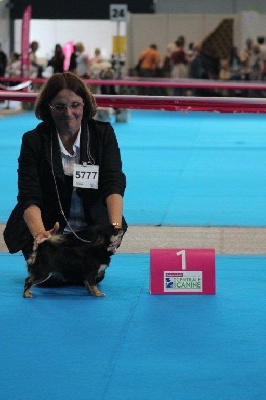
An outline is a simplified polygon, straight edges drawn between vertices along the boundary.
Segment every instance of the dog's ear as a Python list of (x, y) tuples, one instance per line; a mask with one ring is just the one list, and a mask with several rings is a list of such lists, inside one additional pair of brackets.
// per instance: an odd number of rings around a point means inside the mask
[(92, 238), (91, 243), (91, 244), (93, 247), (97, 247), (105, 244), (105, 239), (104, 235), (100, 234), (96, 235), (96, 236)]
[(124, 232), (122, 228), (114, 228), (113, 233), (114, 236), (118, 236), (119, 237), (123, 236)]
[(124, 233), (123, 229), (121, 228), (117, 229), (119, 228), (114, 228), (112, 233), (110, 237), (109, 238), (111, 243), (121, 239), (123, 237)]

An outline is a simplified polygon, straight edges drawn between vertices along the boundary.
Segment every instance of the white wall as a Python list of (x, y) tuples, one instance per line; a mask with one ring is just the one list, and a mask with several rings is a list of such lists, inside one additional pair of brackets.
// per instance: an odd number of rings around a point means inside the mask
[[(30, 41), (36, 40), (39, 43), (40, 47), (36, 55), (41, 58), (49, 58), (53, 52), (56, 43), (63, 45), (69, 41), (82, 42), (89, 57), (92, 56), (96, 47), (100, 48), (103, 56), (109, 58), (112, 53), (112, 38), (117, 35), (117, 23), (107, 20), (42, 20), (32, 19), (30, 27)], [(15, 20), (15, 43), (14, 50), (21, 53), (21, 20)], [(120, 35), (125, 35), (125, 23), (121, 22), (120, 25)]]
[(224, 1), (218, 0), (156, 0), (155, 5), (155, 13), (170, 13), (181, 14), (185, 13), (202, 14), (236, 14), (247, 11), (255, 11), (262, 14), (266, 14), (266, 4), (265, 0), (226, 0)]

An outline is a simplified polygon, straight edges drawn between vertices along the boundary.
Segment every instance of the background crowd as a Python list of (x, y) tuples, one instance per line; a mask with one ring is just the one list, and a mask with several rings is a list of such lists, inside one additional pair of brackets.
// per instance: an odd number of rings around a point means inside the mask
[[(176, 79), (207, 79), (225, 81), (266, 81), (266, 46), (264, 37), (261, 36), (255, 41), (250, 38), (246, 40), (244, 49), (239, 50), (236, 46), (232, 46), (229, 57), (221, 59), (205, 54), (201, 49), (201, 42), (189, 43), (186, 48), (185, 36), (179, 36), (176, 41), (167, 45), (165, 54), (160, 54), (156, 44), (152, 44), (146, 49), (141, 52), (138, 59), (138, 63), (135, 68), (136, 75), (143, 77), (160, 77)], [(233, 95), (259, 97), (264, 96), (263, 91), (250, 91), (220, 90), (207, 94), (226, 96)], [(177, 95), (207, 95), (206, 90), (194, 90), (174, 89), (168, 91), (168, 94)]]
[[(153, 43), (142, 51), (136, 61), (136, 66), (128, 71), (123, 71), (123, 75), (132, 75), (144, 78), (166, 78), (178, 80), (183, 79), (207, 79), (225, 81), (266, 81), (266, 46), (264, 37), (260, 36), (255, 40), (247, 38), (243, 49), (232, 46), (230, 54), (227, 58), (220, 59), (207, 55), (202, 51), (200, 42), (186, 43), (185, 37), (180, 35), (162, 51)], [(68, 61), (66, 59), (61, 45), (57, 43), (50, 58), (46, 60), (39, 60), (37, 54), (39, 43), (34, 40), (30, 45), (30, 53), (29, 57), (30, 63), (29, 78), (48, 78), (55, 72), (71, 71), (80, 77), (87, 79), (112, 79), (122, 76), (121, 70), (125, 64), (121, 60), (118, 64), (116, 57), (112, 54), (108, 60), (102, 56), (100, 48), (95, 48), (93, 56), (89, 57), (83, 43), (79, 42), (74, 44), (72, 53)], [(165, 95), (228, 96), (265, 97), (265, 93), (261, 91), (243, 90), (209, 90), (201, 89), (187, 90), (183, 88), (169, 89), (163, 89), (163, 93), (158, 93), (155, 88), (138, 88), (138, 94), (150, 95), (161, 94)], [(0, 77), (21, 77), (21, 60), (19, 53), (13, 52), (9, 59), (0, 47)], [(103, 85), (92, 85), (93, 92), (97, 94), (115, 94), (115, 86)], [(35, 84), (34, 90), (39, 88)], [(13, 80), (10, 84), (15, 84)]]

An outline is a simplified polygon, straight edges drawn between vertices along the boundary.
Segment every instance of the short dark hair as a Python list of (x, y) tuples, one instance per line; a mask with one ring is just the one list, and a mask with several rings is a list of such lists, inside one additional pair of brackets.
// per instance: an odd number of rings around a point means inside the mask
[(96, 101), (94, 97), (89, 88), (84, 81), (76, 75), (70, 72), (65, 72), (61, 73), (54, 73), (45, 83), (41, 88), (40, 92), (37, 98), (35, 105), (35, 114), (37, 118), (43, 121), (48, 123), (52, 121), (51, 111), (49, 105), (54, 97), (63, 89), (67, 89), (72, 91), (82, 98), (84, 103), (84, 117), (87, 119), (92, 119), (95, 115), (97, 111), (97, 106)]
[(183, 47), (184, 45), (184, 41), (181, 39), (177, 39), (175, 42), (176, 46), (179, 47)]

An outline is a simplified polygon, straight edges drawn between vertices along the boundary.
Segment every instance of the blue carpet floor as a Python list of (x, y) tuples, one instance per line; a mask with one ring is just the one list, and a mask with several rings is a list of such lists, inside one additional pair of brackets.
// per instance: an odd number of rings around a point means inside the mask
[(1, 278), (0, 313), (1, 317), (0, 340), (0, 383), (2, 400), (152, 400), (264, 400), (266, 391), (266, 372), (265, 365), (266, 343), (265, 299), (266, 273), (266, 256), (217, 256), (217, 295), (206, 296), (149, 295), (149, 255), (116, 255), (100, 288), (106, 293), (107, 298), (94, 298), (88, 296), (85, 289), (76, 287), (51, 289), (35, 288), (33, 299), (22, 299), (23, 282), (26, 275), (22, 256), (2, 255), (0, 256)]
[[(266, 190), (266, 130), (265, 115), (252, 115), (204, 113), (185, 113), (140, 111), (130, 111), (130, 119), (128, 123), (113, 123), (121, 149), (128, 185), (125, 198), (125, 214), (130, 225), (199, 226), (266, 226), (265, 202)], [(35, 127), (37, 121), (32, 113), (28, 113), (0, 119), (0, 131), (1, 196), (0, 222), (5, 222), (15, 202), (17, 192), (16, 185), (17, 160), (22, 133)]]
[[(53, 289), (35, 288), (33, 299), (23, 299), (22, 292), (26, 272), (22, 255), (1, 254), (0, 259), (0, 400), (261, 400), (266, 398), (266, 372), (265, 365), (266, 343), (265, 297), (266, 277), (266, 256), (216, 256), (217, 294), (212, 296), (149, 295), (149, 255), (116, 254), (101, 287), (108, 297), (96, 298), (88, 296), (84, 288), (66, 287)], [(265, 226), (266, 154), (265, 117), (260, 115), (231, 115), (132, 111), (130, 122), (113, 124), (121, 147), (128, 186), (125, 201), (125, 215), (130, 225)], [(0, 161), (1, 165), (0, 222), (5, 222), (16, 201), (17, 161), (22, 133), (37, 125), (32, 113), (0, 119)]]

